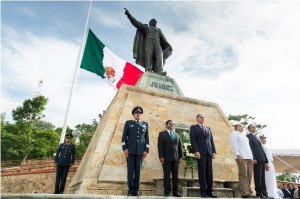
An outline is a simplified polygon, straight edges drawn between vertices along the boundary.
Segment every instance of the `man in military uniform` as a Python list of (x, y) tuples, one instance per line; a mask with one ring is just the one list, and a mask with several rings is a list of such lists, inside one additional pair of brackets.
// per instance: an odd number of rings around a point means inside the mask
[(138, 196), (139, 187), (140, 181), (140, 173), (142, 165), (142, 160), (146, 157), (149, 152), (149, 138), (148, 123), (140, 120), (143, 113), (143, 109), (138, 106), (132, 110), (132, 114), (135, 120), (130, 120), (126, 121), (122, 137), (122, 149), (126, 157), (127, 163), (127, 173), (128, 189), (129, 187), (128, 194), (130, 196)]
[(55, 160), (56, 166), (56, 176), (55, 189), (54, 194), (63, 194), (66, 182), (67, 177), (70, 167), (74, 164), (75, 160), (75, 145), (71, 144), (71, 143), (73, 136), (72, 134), (66, 134), (65, 139), (65, 143), (60, 144), (56, 152)]

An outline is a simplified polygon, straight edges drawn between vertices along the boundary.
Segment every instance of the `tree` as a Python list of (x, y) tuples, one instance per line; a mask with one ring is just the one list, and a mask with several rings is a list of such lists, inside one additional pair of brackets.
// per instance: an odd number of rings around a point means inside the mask
[(46, 116), (42, 113), (45, 110), (48, 99), (43, 96), (39, 96), (31, 99), (28, 99), (23, 102), (23, 105), (18, 107), (12, 111), (12, 115), (15, 123), (11, 124), (11, 123), (5, 121), (5, 114), (1, 114), (1, 144), (2, 146), (1, 151), (3, 160), (18, 160), (23, 159), (24, 162), (28, 158), (39, 158), (52, 156), (56, 149), (59, 143), (59, 137), (60, 133), (55, 132), (55, 126), (48, 122), (40, 120)]
[(26, 139), (24, 135), (18, 135), (18, 130), (17, 126), (6, 121), (5, 122), (6, 117), (5, 113), (1, 113), (1, 159), (4, 160), (17, 160), (21, 159), (24, 155), (24, 152), (20, 149), (24, 148), (24, 141), (22, 140)]
[(257, 134), (260, 134), (264, 131), (262, 130), (268, 126), (264, 124), (262, 124), (256, 123), (255, 120), (256, 118), (247, 114), (242, 114), (238, 115), (229, 115), (228, 118), (232, 125), (235, 125), (237, 123), (241, 123), (244, 127), (246, 130), (248, 125), (253, 124), (255, 125), (257, 130)]
[(82, 157), (84, 154), (91, 140), (98, 125), (98, 122), (94, 119), (92, 122), (92, 124), (88, 124), (82, 123), (84, 124), (79, 124), (75, 126), (75, 130), (73, 134), (78, 138), (79, 142), (77, 145), (76, 152), (78, 156)]
[(23, 106), (20, 106), (13, 110), (12, 111), (12, 115), (14, 120), (18, 122), (30, 122), (38, 120), (46, 116), (42, 113), (45, 109), (45, 107), (48, 101), (48, 100), (46, 97), (42, 96), (37, 96), (32, 99), (28, 99), (23, 102)]
[(45, 109), (45, 107), (48, 101), (47, 97), (41, 96), (37, 96), (32, 99), (28, 99), (23, 102), (23, 106), (20, 106), (13, 110), (12, 109), (12, 114), (13, 118), (16, 122), (18, 135), (26, 134), (26, 137), (25, 141), (24, 145), (24, 149), (25, 155), (23, 159), (25, 161), (30, 153), (33, 149), (33, 144), (34, 130), (34, 125), (37, 121), (46, 116), (42, 113)]

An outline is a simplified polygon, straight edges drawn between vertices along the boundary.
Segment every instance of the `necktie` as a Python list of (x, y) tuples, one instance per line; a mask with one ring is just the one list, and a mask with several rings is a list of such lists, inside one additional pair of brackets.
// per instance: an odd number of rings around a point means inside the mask
[(206, 131), (204, 125), (201, 125), (201, 126), (204, 136), (206, 136)]
[(174, 135), (172, 131), (170, 131), (170, 135), (173, 142), (174, 140)]

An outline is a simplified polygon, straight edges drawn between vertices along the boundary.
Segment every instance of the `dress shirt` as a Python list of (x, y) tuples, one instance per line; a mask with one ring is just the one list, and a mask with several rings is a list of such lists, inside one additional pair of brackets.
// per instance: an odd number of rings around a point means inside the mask
[(235, 159), (237, 159), (237, 155), (241, 155), (243, 158), (244, 159), (253, 159), (253, 155), (251, 150), (248, 137), (242, 132), (237, 131), (233, 131), (230, 136), (230, 140), (231, 144), (234, 154)]
[(279, 197), (283, 198), (284, 196), (284, 194), (281, 189), (277, 188), (277, 193)]
[(261, 145), (263, 146), (263, 149), (265, 153), (268, 160), (268, 162), (272, 162), (273, 160), (273, 156), (271, 151), (265, 144)]
[[(166, 129), (170, 136), (173, 137), (174, 137), (174, 132), (168, 129)], [(172, 136), (171, 134), (172, 132)]]

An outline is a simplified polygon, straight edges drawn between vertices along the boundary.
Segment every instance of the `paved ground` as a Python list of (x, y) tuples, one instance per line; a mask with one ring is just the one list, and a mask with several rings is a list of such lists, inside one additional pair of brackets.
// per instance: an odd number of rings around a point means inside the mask
[[(159, 199), (176, 198), (174, 197), (152, 196), (140, 196), (138, 197), (134, 196), (130, 196), (110, 195), (98, 195), (78, 194), (64, 194), (60, 195), (52, 194), (1, 194), (1, 198), (4, 199)], [(183, 199), (194, 199), (199, 197), (180, 197)]]

